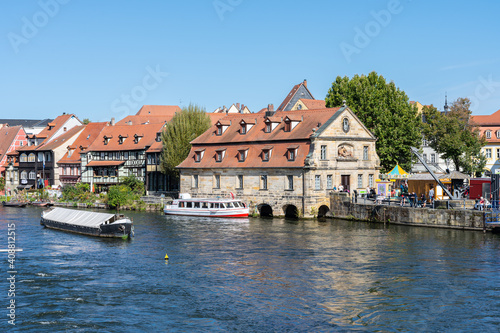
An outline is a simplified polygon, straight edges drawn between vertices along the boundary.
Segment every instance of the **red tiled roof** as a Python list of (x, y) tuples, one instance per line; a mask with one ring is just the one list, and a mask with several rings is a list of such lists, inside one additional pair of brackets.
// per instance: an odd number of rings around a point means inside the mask
[(60, 116), (59, 116), (50, 123), (38, 134), (36, 134), (37, 139), (38, 138), (45, 138), (49, 139), (67, 122), (70, 118), (74, 116), (73, 114), (64, 114)]
[(150, 147), (147, 151), (148, 153), (161, 152), (163, 148), (163, 142), (161, 141), (155, 141)]
[[(208, 130), (197, 138), (192, 141), (193, 145), (224, 143), (247, 142), (257, 142), (283, 140), (290, 140), (309, 139), (313, 133), (313, 128), (317, 128), (331, 118), (341, 108), (327, 108), (318, 110), (307, 110), (285, 111), (276, 112), (272, 118), (278, 120), (284, 119), (287, 115), (304, 118), (294, 129), (289, 132), (284, 131), (285, 122), (281, 122), (271, 133), (264, 133), (265, 125), (264, 120), (266, 119), (265, 114), (230, 114), (225, 117), (223, 121), (231, 121), (231, 124), (221, 136), (215, 135), (217, 127), (213, 126)], [(257, 123), (245, 134), (240, 134), (240, 121), (245, 120), (253, 121), (257, 120)]]
[(321, 109), (326, 107), (326, 103), (325, 100), (306, 99), (300, 99), (307, 109)]
[[(111, 151), (134, 150), (144, 149), (151, 146), (156, 141), (156, 133), (160, 131), (165, 124), (161, 123), (159, 124), (131, 125), (117, 125), (104, 127), (100, 134), (89, 147), (87, 151)], [(137, 144), (133, 142), (136, 134), (142, 137)], [(123, 137), (127, 137), (122, 144), (119, 144), (119, 138), (120, 134)], [(112, 137), (106, 145), (104, 142), (104, 136), (109, 138)]]
[(136, 116), (159, 116), (163, 117), (166, 116), (170, 116), (170, 118), (174, 116), (176, 112), (180, 112), (181, 110), (180, 106), (174, 105), (145, 105), (137, 112)]
[(71, 146), (70, 149), (74, 150), (69, 158), (68, 155), (68, 151), (57, 163), (66, 163), (71, 164), (80, 163), (80, 154), (83, 147), (84, 149), (87, 147), (96, 139), (104, 127), (106, 127), (108, 123), (106, 122), (91, 122), (86, 125), (85, 128)]
[[(220, 151), (221, 145), (212, 145), (203, 147), (206, 149), (203, 157), (200, 162), (195, 162), (196, 151), (199, 150), (199, 147), (193, 147), (188, 156), (177, 168), (284, 168), (303, 167), (306, 157), (309, 152), (310, 141), (304, 141), (296, 144), (297, 148), (296, 156), (293, 161), (288, 161), (288, 155), (289, 143), (277, 143), (272, 146), (265, 144), (254, 144), (250, 146), (246, 145), (243, 147), (240, 145), (227, 145), (225, 155), (221, 162), (216, 162), (215, 156), (217, 151)], [(271, 156), (269, 161), (262, 161), (262, 151), (271, 149)], [(240, 162), (238, 158), (240, 151), (248, 149), (247, 155), (244, 162)]]
[(76, 126), (70, 129), (46, 144), (45, 143), (39, 144), (41, 145), (36, 146), (35, 150), (46, 151), (52, 150), (61, 146), (61, 145), (68, 144), (67, 142), (76, 135), (77, 135), (85, 128), (85, 124), (81, 126)]
[(15, 126), (11, 127), (5, 126), (0, 128), (0, 164), (3, 159), (5, 155), (9, 152), (9, 148), (10, 148), (16, 139), (17, 136), (19, 132), (22, 128), (22, 126)]
[(122, 165), (126, 162), (124, 161), (92, 161), (88, 163), (87, 166), (91, 167), (98, 166), (117, 166)]
[(474, 115), (470, 117), (471, 121), (480, 126), (496, 125), (500, 126), (500, 110), (499, 110), (494, 113), (490, 115)]
[[(307, 85), (303, 84), (306, 82), (304, 81), (299, 84), (295, 85), (277, 109), (277, 111), (281, 111), (285, 109), (288, 104), (292, 99), (295, 95), (301, 86), (304, 85), (305, 89), (310, 93), (307, 87)], [(313, 95), (311, 94), (310, 94), (311, 96)]]

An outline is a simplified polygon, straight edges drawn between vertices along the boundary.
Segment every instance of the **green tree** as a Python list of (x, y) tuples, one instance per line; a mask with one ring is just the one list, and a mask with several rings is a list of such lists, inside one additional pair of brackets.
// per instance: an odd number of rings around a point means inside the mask
[(144, 183), (137, 179), (134, 175), (131, 175), (126, 177), (122, 180), (122, 184), (126, 186), (135, 194), (139, 195), (143, 195), (145, 190)]
[(164, 132), (162, 133), (163, 147), (161, 162), (161, 167), (163, 172), (178, 177), (178, 171), (176, 168), (188, 155), (191, 148), (190, 142), (203, 133), (211, 127), (211, 120), (205, 109), (196, 105), (190, 104), (187, 108), (185, 107), (178, 113), (174, 116), (170, 122), (166, 124)]
[(130, 202), (130, 197), (129, 193), (131, 189), (124, 185), (115, 185), (110, 187), (107, 196), (107, 201), (108, 205), (112, 208), (116, 208), (117, 212), (118, 211), (120, 207), (125, 205)]
[(3, 191), (5, 188), (5, 179), (4, 177), (0, 177), (0, 191)]
[(375, 72), (371, 72), (368, 76), (362, 75), (355, 75), (352, 79), (338, 76), (329, 90), (325, 100), (327, 107), (337, 107), (342, 105), (345, 99), (348, 106), (377, 138), (376, 149), (381, 162), (382, 172), (387, 172), (398, 163), (405, 169), (410, 170), (412, 163), (412, 155), (410, 147), (420, 147), (421, 142), (420, 123), (416, 107), (410, 104), (407, 95), (392, 82), (389, 83)]
[(89, 118), (84, 118), (86, 119), (83, 119), (82, 123), (85, 125), (89, 124), (91, 122)]
[(486, 163), (486, 157), (481, 153), (481, 149), (486, 142), (485, 138), (480, 136), (480, 131), (478, 126), (470, 122), (470, 100), (467, 98), (458, 98), (451, 106), (449, 112), (445, 114), (440, 112), (434, 106), (424, 107), (423, 112), (425, 121), (422, 125), (423, 132), (431, 147), (444, 158), (453, 161), (456, 170), (461, 170), (466, 173), (472, 175), (482, 171)]

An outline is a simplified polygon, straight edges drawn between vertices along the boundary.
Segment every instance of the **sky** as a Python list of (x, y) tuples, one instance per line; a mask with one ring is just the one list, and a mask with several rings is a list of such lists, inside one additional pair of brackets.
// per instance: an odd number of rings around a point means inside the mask
[(278, 107), (293, 86), (307, 79), (309, 89), (316, 99), (324, 99), (337, 76), (366, 75), (374, 71), (404, 91), (410, 100), (433, 105), (442, 110), (446, 93), (449, 104), (461, 96), (470, 98), (474, 115), (491, 114), (500, 109), (500, 19), (500, 1), (448, 1), (404, 0), (368, 1), (294, 0), (280, 1), (258, 0), (120, 0), (99, 1), (95, 0), (1, 0), (0, 7), (0, 118), (42, 119), (56, 117), (64, 112), (74, 114), (81, 120), (88, 118), (92, 121), (118, 120), (139, 110), (142, 105), (200, 105), (210, 112), (221, 106), (239, 103), (247, 105), (252, 112), (257, 112), (269, 104)]

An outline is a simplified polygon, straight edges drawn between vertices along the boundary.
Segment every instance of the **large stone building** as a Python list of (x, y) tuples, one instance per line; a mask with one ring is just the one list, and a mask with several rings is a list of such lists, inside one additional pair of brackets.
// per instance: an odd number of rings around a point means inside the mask
[[(196, 197), (215, 196), (226, 196), (234, 193), (262, 215), (308, 216), (325, 214), (329, 209), (329, 192), (340, 185), (351, 191), (374, 186), (374, 182), (378, 175), (380, 162), (375, 149), (376, 139), (347, 106), (337, 108), (328, 108), (275, 112), (271, 109), (253, 114), (229, 114), (192, 142), (192, 148), (188, 157), (178, 166), (180, 173), (180, 192), (187, 192)], [(282, 105), (282, 110), (291, 109), (298, 103), (299, 97), (291, 104), (295, 94), (305, 88), (303, 83), (294, 88)]]
[(484, 172), (484, 175), (489, 177), (492, 174), (500, 173), (500, 109), (491, 115), (483, 115), (471, 116), (471, 122), (478, 126), (482, 136), (483, 134), (486, 140), (486, 145), (482, 148), (482, 152), (486, 157), (487, 161)]

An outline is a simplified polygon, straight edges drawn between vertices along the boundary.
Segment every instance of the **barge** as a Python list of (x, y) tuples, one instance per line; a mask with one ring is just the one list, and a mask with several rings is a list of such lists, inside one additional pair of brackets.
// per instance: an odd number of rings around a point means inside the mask
[(114, 214), (86, 211), (76, 210), (57, 207), (42, 212), (40, 224), (48, 228), (71, 232), (100, 237), (130, 238), (133, 234), (133, 223), (130, 219), (118, 214)]

